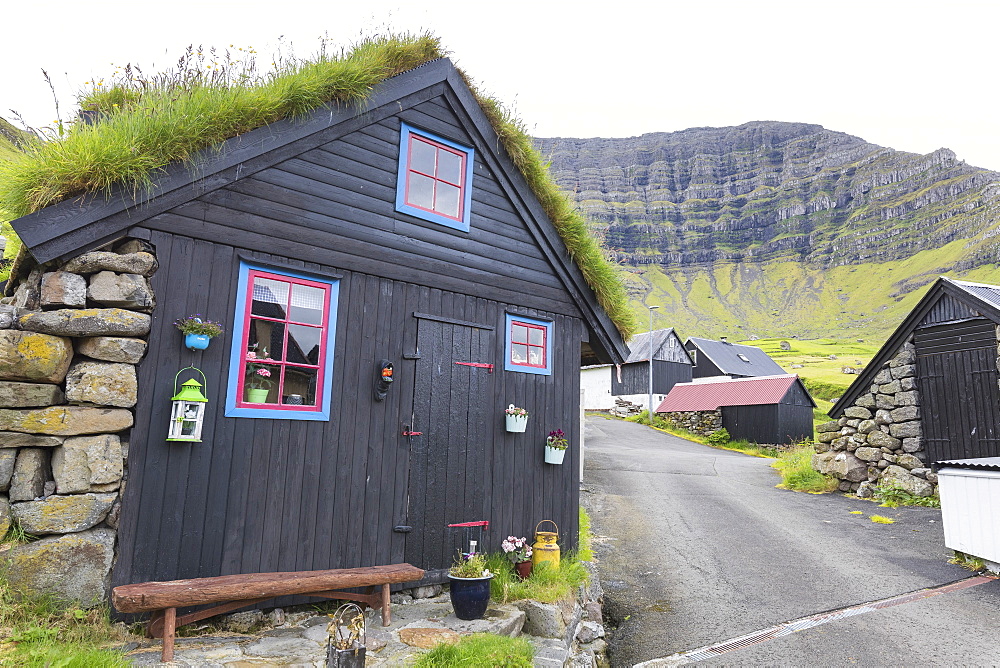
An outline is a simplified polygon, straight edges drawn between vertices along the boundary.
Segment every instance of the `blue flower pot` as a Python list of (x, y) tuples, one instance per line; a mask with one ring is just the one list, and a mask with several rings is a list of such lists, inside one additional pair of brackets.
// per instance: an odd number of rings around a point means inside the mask
[(450, 597), (456, 616), (463, 620), (471, 620), (483, 618), (487, 609), (490, 598), (490, 582), (493, 576), (481, 578), (460, 578), (449, 575), (450, 583)]
[(185, 334), (185, 343), (186, 347), (192, 350), (205, 350), (209, 345), (211, 337), (203, 334)]

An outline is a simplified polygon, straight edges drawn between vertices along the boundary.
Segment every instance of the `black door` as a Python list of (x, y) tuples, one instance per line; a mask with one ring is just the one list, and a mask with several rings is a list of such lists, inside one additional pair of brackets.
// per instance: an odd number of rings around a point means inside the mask
[(446, 529), (448, 524), (485, 520), (486, 505), (483, 492), (494, 432), (492, 403), (494, 372), (494, 327), (419, 314), (418, 347), (413, 407), (413, 430), (422, 434), (411, 438), (408, 490), (408, 524), (412, 529), (406, 536), (405, 557), (407, 562), (426, 570), (447, 569), (461, 543), (464, 532)]
[(936, 326), (916, 330), (914, 337), (917, 359), (923, 435), (928, 464), (937, 460), (1000, 456), (1000, 393), (997, 368), (997, 342), (994, 323), (986, 320), (973, 320)]

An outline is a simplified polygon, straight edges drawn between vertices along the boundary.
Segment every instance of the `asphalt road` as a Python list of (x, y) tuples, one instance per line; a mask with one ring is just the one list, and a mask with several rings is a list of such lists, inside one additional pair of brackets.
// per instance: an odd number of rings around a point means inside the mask
[[(713, 449), (628, 422), (589, 416), (586, 423), (586, 454), (582, 501), (590, 514), (608, 614), (615, 628), (611, 644), (612, 667), (628, 666), (697, 649), (808, 616), (965, 580), (974, 574), (946, 562), (952, 553), (944, 545), (940, 510), (920, 507), (882, 508), (875, 503), (834, 494), (812, 495), (776, 489), (780, 480), (769, 460)], [(700, 661), (708, 665), (884, 666), (1000, 665), (1000, 579), (968, 588), (833, 621)], [(868, 518), (875, 514), (893, 518), (894, 524), (875, 524)], [(657, 665), (690, 664), (690, 658)]]

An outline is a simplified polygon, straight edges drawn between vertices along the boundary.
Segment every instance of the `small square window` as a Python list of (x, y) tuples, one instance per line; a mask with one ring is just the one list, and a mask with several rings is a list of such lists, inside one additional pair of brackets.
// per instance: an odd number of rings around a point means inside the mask
[(240, 268), (225, 416), (312, 420), (329, 420), (333, 362), (332, 356), (339, 282), (291, 272), (285, 272), (243, 263)]
[(464, 231), (469, 229), (474, 151), (436, 135), (414, 128), (405, 123), (401, 123), (400, 156), (397, 183), (396, 210), (426, 220)]
[(506, 315), (506, 347), (505, 370), (516, 371), (546, 375), (551, 375), (551, 345), (552, 323), (511, 314)]

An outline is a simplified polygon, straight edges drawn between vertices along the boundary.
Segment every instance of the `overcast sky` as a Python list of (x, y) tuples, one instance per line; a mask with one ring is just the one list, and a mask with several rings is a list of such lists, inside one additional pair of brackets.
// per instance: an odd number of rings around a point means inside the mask
[(90, 77), (109, 75), (116, 64), (137, 63), (148, 69), (172, 64), (187, 44), (253, 46), (267, 62), (280, 36), (292, 43), (298, 56), (314, 52), (324, 32), (337, 44), (351, 43), (363, 32), (389, 29), (434, 32), (481, 87), (515, 108), (535, 137), (621, 137), (700, 126), (728, 126), (756, 120), (810, 122), (900, 150), (923, 153), (947, 146), (970, 164), (1000, 170), (1000, 136), (996, 129), (1000, 1), (844, 0), (836, 3), (780, 0), (615, 2), (502, 0), (497, 2), (367, 0), (344, 2), (171, 0), (163, 3), (99, 0), (52, 0), (38, 6), (23, 2), (1, 10), (0, 58), (3, 81), (0, 115), (10, 119), (12, 108), (37, 127), (56, 118), (51, 94), (40, 73), (44, 67), (53, 79), (65, 116), (74, 109), (74, 95)]

